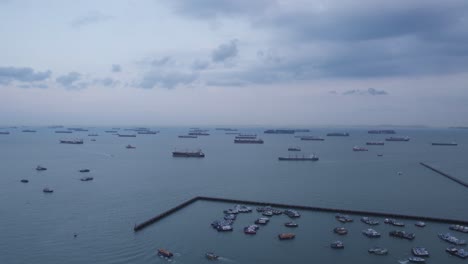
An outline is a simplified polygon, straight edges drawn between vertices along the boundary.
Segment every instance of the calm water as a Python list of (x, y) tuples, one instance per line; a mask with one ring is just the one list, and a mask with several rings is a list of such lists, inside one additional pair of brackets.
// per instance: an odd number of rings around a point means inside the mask
[[(383, 140), (386, 135), (369, 135), (366, 128), (329, 129), (317, 128), (306, 134), (324, 136), (327, 132), (348, 131), (351, 137), (326, 137), (325, 141), (301, 141), (292, 135), (264, 135), (261, 129), (240, 129), (246, 133), (259, 133), (266, 143), (262, 145), (233, 145), (233, 136), (211, 129), (211, 136), (194, 139), (178, 139), (177, 135), (186, 133), (189, 129), (175, 128), (158, 129), (162, 132), (157, 135), (139, 135), (135, 138), (123, 138), (103, 132), (109, 128), (90, 128), (90, 132), (75, 132), (71, 134), (55, 134), (53, 129), (37, 128), (37, 133), (21, 133), (20, 129), (9, 129), (11, 135), (0, 135), (0, 263), (163, 263), (167, 261), (156, 256), (155, 250), (161, 246), (177, 253), (173, 263), (207, 263), (203, 256), (205, 251), (213, 251), (223, 256), (222, 263), (392, 263), (409, 256), (412, 246), (425, 246), (432, 253), (427, 263), (461, 263), (465, 261), (450, 256), (444, 252), (448, 244), (438, 239), (436, 233), (448, 231), (448, 225), (431, 223), (424, 229), (418, 229), (408, 220), (406, 230), (416, 232), (416, 239), (411, 242), (388, 237), (387, 232), (394, 228), (382, 224), (374, 228), (384, 236), (372, 241), (359, 233), (366, 226), (358, 221), (347, 225), (350, 231), (347, 237), (338, 237), (330, 231), (339, 224), (330, 213), (302, 212), (295, 241), (279, 241), (274, 237), (284, 230), (285, 216), (276, 217), (254, 237), (245, 236), (240, 230), (259, 216), (255, 213), (238, 216), (233, 233), (222, 234), (212, 230), (209, 224), (214, 220), (222, 217), (222, 210), (232, 205), (209, 202), (199, 202), (136, 234), (132, 231), (134, 224), (145, 220), (181, 202), (198, 195), (364, 210), (370, 210), (463, 219), (468, 219), (468, 189), (453, 182), (419, 165), (423, 161), (468, 181), (468, 130), (436, 129), (397, 129), (398, 135), (411, 137), (411, 142), (386, 142), (385, 146), (369, 146), (369, 152), (352, 152), (352, 147), (370, 140)], [(321, 157), (319, 162), (278, 162), (277, 156), (287, 155), (289, 146), (300, 146), (305, 154), (315, 153)], [(204, 159), (179, 159), (170, 157), (175, 148), (180, 150), (201, 148), (207, 155)], [(384, 246), (390, 250), (390, 255), (381, 257), (369, 255), (366, 250), (372, 246)], [(84, 138), (85, 145), (58, 144), (58, 140), (64, 138)], [(83, 175), (77, 171), (88, 167), (95, 180), (88, 182), (78, 181)], [(328, 244), (337, 239), (343, 239), (346, 249), (341, 251), (331, 250)], [(434, 141), (457, 141), (458, 147), (438, 147), (429, 145)], [(87, 133), (98, 133), (97, 142), (91, 142)], [(43, 194), (42, 189), (47, 186), (55, 190), (54, 194)], [(38, 172), (34, 169), (39, 164), (47, 167), (48, 171)], [(468, 234), (451, 232), (459, 238), (468, 239)], [(129, 150), (124, 147), (128, 144), (136, 145), (137, 149)], [(18, 181), (24, 178), (30, 180), (24, 185)], [(384, 157), (377, 157), (376, 153), (383, 153)]]

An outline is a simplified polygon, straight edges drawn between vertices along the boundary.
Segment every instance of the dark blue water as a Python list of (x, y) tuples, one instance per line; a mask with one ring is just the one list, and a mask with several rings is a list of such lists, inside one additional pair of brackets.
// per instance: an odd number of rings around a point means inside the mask
[[(426, 246), (432, 254), (427, 263), (457, 263), (461, 261), (445, 253), (446, 243), (437, 238), (436, 233), (448, 231), (448, 225), (431, 223), (424, 229), (418, 229), (409, 221), (406, 230), (416, 232), (417, 238), (412, 242), (391, 239), (387, 234), (391, 227), (383, 224), (375, 228), (384, 235), (380, 240), (370, 240), (359, 233), (366, 226), (358, 221), (348, 225), (350, 232), (347, 237), (337, 237), (331, 231), (338, 223), (330, 213), (303, 212), (295, 241), (279, 241), (274, 237), (283, 230), (284, 216), (276, 218), (254, 237), (246, 237), (241, 228), (256, 219), (257, 214), (242, 215), (236, 223), (234, 233), (219, 234), (208, 225), (213, 220), (222, 217), (222, 210), (232, 205), (204, 202), (199, 202), (136, 234), (132, 231), (134, 225), (197, 195), (211, 196), (360, 210), (370, 210), (462, 219), (468, 219), (466, 204), (468, 197), (467, 189), (419, 165), (421, 160), (462, 179), (468, 180), (468, 131), (449, 129), (398, 129), (398, 135), (412, 137), (410, 142), (386, 142), (385, 146), (369, 146), (369, 152), (353, 152), (352, 147), (373, 140), (383, 140), (386, 135), (369, 135), (366, 128), (329, 129), (316, 127), (310, 134), (323, 137), (327, 132), (350, 131), (351, 137), (326, 137), (325, 141), (301, 141), (291, 135), (264, 135), (261, 129), (244, 128), (241, 132), (261, 134), (265, 145), (245, 145), (233, 144), (233, 136), (211, 129), (211, 136), (194, 139), (179, 139), (177, 135), (186, 133), (188, 128), (162, 128), (159, 135), (139, 135), (135, 138), (124, 138), (104, 133), (107, 128), (96, 128), (71, 134), (55, 134), (53, 129), (37, 128), (38, 133), (21, 133), (19, 129), (9, 129), (11, 135), (0, 135), (0, 263), (162, 263), (167, 261), (156, 256), (155, 250), (161, 246), (177, 253), (173, 263), (197, 263), (206, 262), (203, 255), (207, 251), (213, 251), (224, 257), (223, 263), (392, 263), (409, 256), (412, 246)], [(289, 146), (300, 146), (305, 154), (316, 153), (321, 159), (317, 162), (278, 162), (278, 156), (287, 155)], [(171, 153), (175, 148), (180, 150), (201, 148), (207, 155), (204, 159), (173, 159)], [(368, 255), (367, 249), (372, 246), (386, 246), (391, 254), (383, 257)], [(84, 145), (67, 145), (57, 143), (61, 138), (84, 138)], [(346, 248), (342, 251), (331, 250), (328, 246), (330, 242), (342, 238)], [(82, 182), (78, 169), (89, 168), (94, 181)], [(456, 147), (430, 146), (433, 141), (455, 141), (460, 144)], [(43, 187), (51, 187), (56, 191), (52, 194), (43, 194)], [(38, 172), (34, 169), (39, 164), (47, 167), (48, 171)], [(88, 133), (98, 133), (97, 141), (91, 142)], [(468, 234), (451, 232), (459, 238), (468, 239)], [(137, 146), (134, 150), (125, 149), (126, 144)], [(18, 181), (29, 178), (29, 183), (23, 184)]]

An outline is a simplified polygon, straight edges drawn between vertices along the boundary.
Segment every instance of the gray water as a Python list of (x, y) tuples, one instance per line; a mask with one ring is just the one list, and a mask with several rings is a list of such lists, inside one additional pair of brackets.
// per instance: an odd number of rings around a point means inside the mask
[[(214, 220), (222, 217), (222, 210), (233, 205), (200, 201), (138, 233), (133, 233), (133, 226), (186, 200), (198, 195), (359, 210), (365, 210), (462, 219), (468, 219), (468, 189), (419, 165), (422, 160), (468, 182), (468, 131), (451, 129), (397, 129), (398, 135), (412, 137), (410, 142), (386, 142), (385, 146), (368, 146), (369, 152), (353, 152), (352, 147), (373, 140), (383, 140), (386, 135), (369, 135), (366, 128), (348, 128), (344, 129), (316, 128), (307, 134), (323, 136), (328, 132), (350, 131), (351, 137), (326, 137), (325, 141), (301, 141), (292, 135), (265, 135), (262, 129), (243, 128), (241, 132), (259, 134), (266, 143), (262, 145), (233, 144), (233, 136), (211, 129), (210, 136), (193, 139), (179, 139), (177, 135), (186, 133), (188, 128), (163, 128), (158, 135), (139, 135), (135, 138), (124, 138), (102, 132), (109, 128), (90, 128), (90, 132), (75, 132), (71, 134), (55, 134), (53, 129), (37, 128), (37, 133), (23, 133), (18, 129), (9, 129), (11, 135), (0, 135), (0, 263), (163, 263), (168, 261), (156, 255), (156, 248), (166, 248), (176, 253), (173, 263), (197, 263), (208, 262), (204, 257), (204, 252), (213, 251), (222, 256), (221, 263), (394, 263), (409, 256), (412, 246), (425, 246), (432, 253), (427, 263), (459, 263), (463, 261), (444, 252), (448, 244), (436, 238), (438, 232), (448, 232), (448, 224), (430, 223), (423, 229), (418, 229), (409, 220), (405, 229), (416, 233), (416, 239), (411, 242), (388, 237), (387, 232), (395, 228), (382, 224), (374, 229), (382, 233), (382, 238), (372, 241), (359, 233), (366, 226), (358, 221), (360, 216), (354, 216), (356, 222), (346, 225), (351, 232), (345, 237), (337, 237), (331, 230), (339, 224), (330, 213), (302, 212), (294, 241), (279, 241), (275, 236), (284, 230), (285, 216), (276, 217), (254, 237), (242, 234), (242, 228), (258, 217), (257, 213), (240, 215), (234, 226), (234, 232), (226, 234), (216, 232), (208, 225)], [(321, 159), (317, 162), (279, 162), (278, 156), (287, 155), (289, 146), (300, 146), (305, 154), (316, 153)], [(176, 148), (180, 150), (201, 148), (207, 154), (205, 159), (172, 158), (171, 153)], [(373, 256), (366, 253), (370, 246), (384, 246), (390, 250), (389, 256)], [(84, 145), (70, 145), (57, 143), (62, 138), (84, 138)], [(329, 249), (329, 243), (338, 239), (345, 241), (345, 250), (339, 251)], [(78, 181), (83, 175), (77, 171), (88, 167), (94, 180), (89, 182)], [(430, 146), (433, 141), (457, 141), (458, 147)], [(48, 186), (55, 190), (53, 194), (43, 194), (42, 189)], [(97, 141), (91, 142), (88, 133), (98, 133)], [(37, 165), (45, 166), (49, 170), (41, 172), (34, 171)], [(452, 231), (459, 238), (468, 239), (468, 235)], [(125, 149), (126, 144), (137, 146), (134, 150)], [(19, 182), (23, 178), (31, 181), (25, 184)]]

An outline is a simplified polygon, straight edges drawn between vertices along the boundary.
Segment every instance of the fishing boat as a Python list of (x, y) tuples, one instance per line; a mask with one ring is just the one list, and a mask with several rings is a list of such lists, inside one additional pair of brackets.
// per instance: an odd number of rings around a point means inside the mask
[(335, 241), (330, 244), (331, 248), (336, 249), (344, 249), (344, 245), (342, 241)]
[(278, 238), (281, 240), (290, 240), (295, 238), (295, 234), (291, 233), (282, 233), (278, 235)]
[(339, 235), (345, 235), (349, 232), (348, 231), (346, 228), (342, 227), (336, 227), (335, 229), (334, 227), (334, 231), (333, 229), (334, 233), (335, 233)]
[(373, 247), (368, 250), (369, 253), (377, 255), (387, 255), (388, 253), (388, 249), (379, 247)]
[(218, 260), (219, 256), (217, 255), (212, 252), (207, 252), (206, 254), (205, 252), (205, 257), (210, 260)]
[(173, 253), (172, 253), (169, 251), (165, 249), (158, 249), (157, 252), (158, 252), (157, 254), (162, 257), (169, 258), (173, 257)]

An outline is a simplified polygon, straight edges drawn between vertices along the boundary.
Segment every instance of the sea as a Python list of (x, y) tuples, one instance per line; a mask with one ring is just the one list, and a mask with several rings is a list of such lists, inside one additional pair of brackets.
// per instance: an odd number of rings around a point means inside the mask
[[(468, 188), (419, 165), (424, 162), (464, 181), (468, 181), (468, 130), (447, 128), (395, 128), (398, 136), (410, 136), (409, 142), (385, 142), (385, 146), (365, 146), (366, 141), (382, 141), (390, 135), (368, 134), (366, 127), (311, 127), (310, 131), (293, 134), (264, 134), (265, 127), (235, 127), (240, 133), (257, 134), (265, 144), (233, 144), (234, 135), (209, 127), (203, 127), (211, 135), (195, 138), (177, 138), (189, 131), (190, 127), (148, 127), (161, 132), (157, 134), (139, 134), (135, 137), (119, 137), (105, 131), (113, 128), (80, 126), (88, 131), (59, 134), (54, 132), (65, 128), (31, 127), (36, 133), (21, 132), (25, 127), (4, 128), (0, 131), (10, 131), (10, 135), (0, 135), (0, 264), (105, 263), (213, 263), (204, 256), (207, 251), (221, 256), (215, 263), (406, 263), (413, 247), (424, 247), (431, 252), (425, 263), (463, 263), (467, 261), (445, 253), (445, 249), (451, 245), (439, 239), (437, 234), (449, 232), (458, 238), (468, 240), (468, 234), (449, 230), (449, 223), (426, 221), (426, 228), (415, 227), (414, 220), (396, 219), (406, 224), (401, 229), (383, 223), (383, 217), (373, 217), (381, 223), (373, 228), (382, 234), (381, 238), (369, 239), (360, 232), (370, 227), (359, 221), (363, 215), (350, 215), (355, 222), (340, 224), (332, 212), (300, 211), (301, 217), (294, 220), (300, 226), (294, 229), (283, 226), (289, 219), (286, 215), (273, 216), (267, 226), (261, 226), (256, 235), (245, 235), (242, 229), (262, 216), (255, 211), (247, 214), (239, 214), (231, 232), (218, 232), (209, 225), (224, 216), (223, 211), (235, 205), (230, 203), (198, 201), (135, 233), (134, 226), (196, 196), (202, 196), (310, 206), (468, 220)], [(205, 153), (206, 158), (173, 158), (172, 150), (191, 151), (199, 149)], [(278, 156), (317, 154), (319, 161), (279, 161)], [(390, 230), (403, 230), (417, 234), (413, 242), (388, 236)], [(384, 247), (390, 251), (385, 257), (368, 254), (368, 249), (375, 246)], [(296, 135), (311, 135), (323, 137), (325, 141), (301, 141)], [(60, 144), (59, 139), (84, 139), (83, 145)], [(294, 240), (280, 241), (277, 236), (285, 232), (296, 233)], [(169, 259), (158, 256), (157, 250), (162, 248), (171, 251), (175, 256)], [(345, 226), (349, 232), (346, 236), (337, 236), (332, 229), (339, 226)], [(346, 248), (340, 250), (330, 249), (330, 242), (342, 240)], [(449, 142), (456, 141), (459, 146), (432, 146), (431, 142)], [(349, 132), (349, 137), (326, 137), (329, 132)], [(351, 149), (355, 146), (367, 147), (369, 151), (356, 152)], [(301, 152), (289, 152), (288, 147), (301, 147)], [(94, 177), (92, 181), (79, 181), (84, 176)], [(54, 193), (43, 193), (45, 186), (53, 189)], [(35, 171), (38, 165), (46, 167), (47, 171)], [(130, 127), (120, 127), (119, 133), (135, 133), (123, 130)], [(90, 169), (90, 173), (80, 173), (79, 169)], [(130, 143), (135, 149), (126, 149)], [(99, 135), (90, 138), (91, 132)]]

